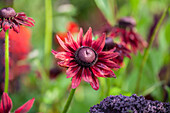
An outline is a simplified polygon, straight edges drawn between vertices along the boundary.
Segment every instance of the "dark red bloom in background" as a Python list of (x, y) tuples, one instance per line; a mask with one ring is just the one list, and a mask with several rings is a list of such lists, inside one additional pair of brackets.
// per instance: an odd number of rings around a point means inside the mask
[[(7, 93), (4, 92), (2, 96), (1, 102), (0, 105), (0, 113), (10, 113), (12, 108), (12, 101), (10, 97), (9, 97)], [(34, 98), (28, 101), (16, 110), (15, 111), (14, 113), (26, 113), (30, 110), (33, 105), (35, 99)]]
[(0, 28), (3, 28), (4, 31), (8, 30), (6, 29), (10, 29), (12, 28), (15, 32), (19, 33), (20, 31), (20, 25), (28, 26), (30, 27), (34, 26), (34, 22), (35, 22), (32, 18), (25, 16), (27, 15), (23, 12), (19, 13), (16, 13), (14, 9), (9, 7), (8, 8), (4, 8), (0, 10)]
[(58, 41), (65, 51), (63, 52), (57, 52), (53, 50), (52, 52), (55, 56), (57, 58), (61, 60), (61, 61), (58, 62), (59, 65), (63, 67), (68, 67), (68, 68), (67, 72), (66, 70), (67, 78), (71, 78), (72, 76), (72, 88), (75, 88), (80, 84), (81, 80), (82, 79), (87, 82), (91, 85), (93, 89), (98, 90), (99, 88), (99, 82), (97, 77), (116, 77), (114, 73), (111, 69), (115, 68), (120, 68), (120, 66), (110, 59), (113, 59), (118, 56), (118, 53), (116, 52), (112, 52), (114, 51), (113, 49), (109, 51), (102, 51), (104, 47), (105, 43), (105, 34), (104, 34), (99, 38), (95, 41), (96, 40), (92, 40), (92, 30), (90, 27), (89, 29), (83, 37), (83, 31), (81, 28), (77, 38), (77, 43), (73, 38), (73, 37), (69, 31), (66, 40), (65, 38), (65, 43), (57, 36)]
[(118, 36), (121, 38), (121, 42), (123, 45), (128, 47), (129, 45), (132, 52), (137, 53), (137, 50), (140, 50), (142, 52), (145, 47), (147, 47), (147, 42), (136, 32), (134, 27), (136, 26), (136, 21), (131, 17), (123, 17), (125, 18), (121, 18), (118, 22), (119, 25), (115, 27), (114, 26), (110, 34), (111, 35), (109, 36), (114, 38)]
[(126, 47), (120, 43), (120, 44), (115, 43), (113, 40), (113, 38), (107, 37), (105, 41), (105, 45), (103, 49), (105, 51), (112, 50), (110, 49), (115, 49), (115, 51), (113, 51), (119, 53), (117, 57), (113, 59), (113, 61), (121, 65), (123, 64), (123, 61), (124, 57), (127, 57), (131, 59), (130, 53), (132, 52)]

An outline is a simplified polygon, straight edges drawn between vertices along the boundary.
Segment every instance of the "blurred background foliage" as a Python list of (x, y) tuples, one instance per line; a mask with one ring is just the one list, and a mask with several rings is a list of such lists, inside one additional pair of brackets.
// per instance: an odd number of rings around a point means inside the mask
[[(70, 88), (71, 79), (67, 79), (64, 70), (61, 74), (56, 74), (54, 79), (49, 79), (49, 74), (47, 77), (46, 75), (47, 71), (57, 66), (56, 62), (52, 55), (53, 61), (48, 63), (52, 66), (45, 70), (42, 63), (44, 56), (44, 46), (45, 24), (45, 2), (42, 0), (0, 0), (0, 8), (9, 6), (14, 8), (18, 12), (25, 12), (28, 16), (33, 18), (36, 22), (35, 27), (31, 28), (32, 33), (31, 44), (32, 45), (31, 50), (26, 60), (28, 61), (31, 67), (30, 72), (19, 77), (17, 79), (19, 86), (15, 90), (10, 92), (10, 96), (14, 102), (13, 109), (14, 109), (21, 105), (29, 99), (35, 96), (35, 102), (33, 107), (30, 112), (31, 113), (37, 112), (52, 113), (56, 113), (61, 112), (66, 101), (71, 87)], [(91, 26), (94, 31), (99, 30), (108, 22), (114, 26), (119, 18), (127, 16), (132, 16), (137, 21), (137, 30), (145, 40), (149, 41), (149, 37), (151, 32), (151, 27), (153, 27), (154, 23), (159, 20), (162, 13), (170, 4), (170, 0), (52, 0), (53, 16), (53, 37), (48, 37), (53, 39), (53, 49), (57, 49), (58, 44), (55, 40), (55, 35), (60, 32), (67, 32), (67, 26), (69, 22), (75, 22), (86, 31)], [(147, 99), (163, 101), (170, 101), (170, 31), (170, 18), (167, 16), (157, 35), (150, 52), (147, 62), (144, 67), (144, 70), (142, 74), (141, 85), (141, 95), (145, 96)], [(111, 89), (108, 95), (117, 95), (121, 94), (129, 96), (135, 93), (136, 81), (143, 54), (137, 53), (136, 55), (132, 55), (132, 59), (125, 58), (124, 64), (121, 69), (115, 72), (118, 79), (110, 78), (111, 84)], [(100, 82), (100, 88), (98, 91), (94, 91), (89, 84), (82, 82), (80, 86), (76, 89), (75, 97), (70, 108), (69, 113), (87, 113), (90, 107), (98, 103), (107, 96), (101, 96), (101, 93), (107, 90), (102, 86), (107, 83), (101, 77)], [(43, 78), (44, 74), (48, 79)]]

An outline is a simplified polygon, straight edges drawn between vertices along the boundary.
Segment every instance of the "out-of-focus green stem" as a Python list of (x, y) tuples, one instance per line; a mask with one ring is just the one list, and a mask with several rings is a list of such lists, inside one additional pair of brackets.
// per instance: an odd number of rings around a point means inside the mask
[(5, 33), (5, 85), (4, 92), (8, 93), (9, 77), (9, 31), (8, 29)]
[(67, 111), (69, 107), (75, 92), (76, 88), (74, 89), (72, 89), (69, 96), (63, 111), (62, 113), (67, 113)]
[(107, 88), (106, 86), (107, 91), (106, 89), (106, 95), (104, 96), (109, 96), (110, 91), (110, 87), (111, 83), (110, 85), (110, 80), (111, 79), (107, 78), (106, 79)]
[(44, 67), (48, 69), (50, 65), (51, 61), (51, 56), (50, 58), (51, 54), (52, 42), (52, 4), (51, 0), (45, 0), (45, 41), (44, 56)]
[(162, 23), (163, 23), (163, 21), (167, 13), (168, 9), (166, 9), (166, 12), (165, 10), (161, 17), (158, 23), (155, 28), (150, 41), (148, 46), (145, 51), (142, 62), (139, 69), (139, 73), (137, 77), (136, 87), (135, 91), (138, 95), (139, 94), (140, 88), (140, 83), (143, 70), (145, 64), (147, 60), (149, 53), (149, 51), (155, 38), (156, 34), (160, 28)]

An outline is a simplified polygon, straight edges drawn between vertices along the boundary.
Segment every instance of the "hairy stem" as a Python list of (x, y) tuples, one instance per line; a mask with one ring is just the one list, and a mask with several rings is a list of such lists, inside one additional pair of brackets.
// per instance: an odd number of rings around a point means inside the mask
[(8, 93), (9, 77), (9, 31), (8, 29), (5, 33), (5, 85), (4, 92)]
[(76, 89), (72, 89), (69, 96), (64, 108), (63, 112), (61, 113), (67, 113), (69, 107), (74, 95)]

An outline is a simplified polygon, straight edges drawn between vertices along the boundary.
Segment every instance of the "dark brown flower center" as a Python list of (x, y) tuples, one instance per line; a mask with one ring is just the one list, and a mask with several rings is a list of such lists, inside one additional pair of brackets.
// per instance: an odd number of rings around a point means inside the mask
[(94, 65), (97, 60), (97, 54), (92, 48), (88, 47), (84, 46), (86, 47), (82, 47), (77, 50), (75, 54), (75, 58), (78, 64), (85, 67), (89, 67), (93, 65), (93, 63)]
[(113, 42), (113, 38), (107, 37), (105, 41), (105, 45), (103, 49), (105, 51), (107, 51), (114, 48), (115, 47), (115, 43)]
[(17, 14), (16, 13), (14, 9), (10, 7), (6, 8), (4, 8), (0, 10), (0, 18), (8, 18), (13, 17)]
[(136, 21), (131, 17), (125, 17), (118, 20), (119, 27), (127, 28), (126, 27), (132, 28), (136, 26)]

